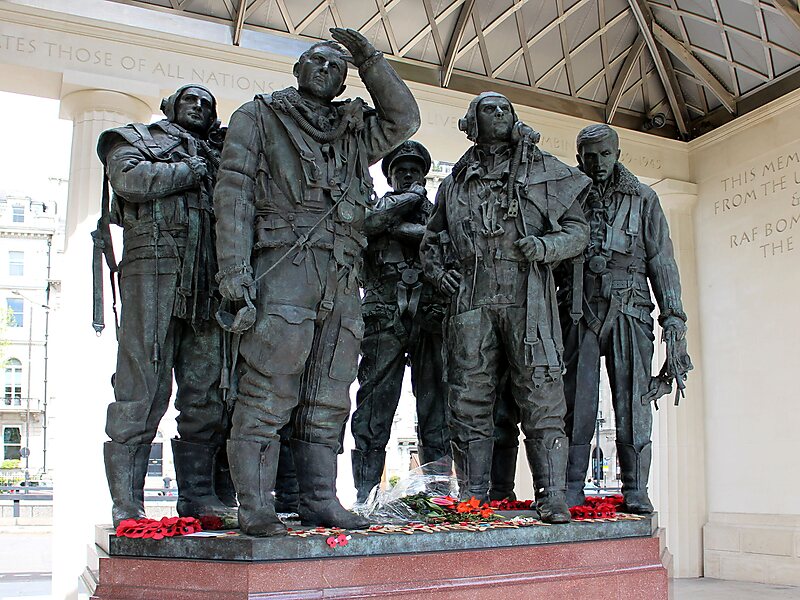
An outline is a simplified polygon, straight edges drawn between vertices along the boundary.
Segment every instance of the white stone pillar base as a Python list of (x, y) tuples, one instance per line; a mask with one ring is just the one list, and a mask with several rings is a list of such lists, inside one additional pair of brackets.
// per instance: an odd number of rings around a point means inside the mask
[(704, 537), (704, 576), (719, 579), (757, 582), (761, 583), (800, 586), (800, 516), (742, 513), (710, 513), (708, 522), (703, 529)]

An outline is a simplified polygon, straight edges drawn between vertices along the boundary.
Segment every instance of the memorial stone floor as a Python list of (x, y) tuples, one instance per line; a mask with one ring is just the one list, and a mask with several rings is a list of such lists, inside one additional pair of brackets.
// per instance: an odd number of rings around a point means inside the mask
[(721, 580), (706, 578), (697, 578), (695, 579), (678, 579), (671, 582), (674, 600), (794, 600), (800, 600), (800, 587)]

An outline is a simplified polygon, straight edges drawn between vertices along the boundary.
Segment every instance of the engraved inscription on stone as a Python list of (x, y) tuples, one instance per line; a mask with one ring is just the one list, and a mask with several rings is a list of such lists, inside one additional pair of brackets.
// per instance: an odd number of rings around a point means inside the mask
[(793, 236), (800, 231), (800, 152), (784, 151), (743, 170), (731, 174), (719, 180), (718, 189), (720, 198), (713, 203), (713, 215), (716, 220), (735, 216), (738, 224), (727, 232), (727, 248), (741, 252), (754, 252), (764, 260), (794, 251), (799, 246)]
[(120, 71), (146, 76), (155, 76), (167, 80), (186, 83), (201, 83), (216, 89), (223, 88), (241, 92), (266, 93), (278, 88), (282, 85), (265, 79), (253, 78), (237, 73), (205, 67), (196, 58), (192, 62), (192, 66), (168, 60), (160, 60), (121, 53), (111, 49), (97, 47), (90, 39), (83, 45), (29, 38), (0, 32), (0, 54), (16, 54), (56, 61), (62, 65), (91, 67), (112, 72), (116, 75)]

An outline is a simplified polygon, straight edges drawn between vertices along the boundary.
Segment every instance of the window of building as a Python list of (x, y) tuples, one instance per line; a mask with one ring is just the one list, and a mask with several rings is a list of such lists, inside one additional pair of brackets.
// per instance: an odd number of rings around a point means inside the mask
[(3, 460), (19, 460), (21, 457), (21, 427), (11, 426), (5, 426), (3, 429)]
[(22, 299), (16, 298), (7, 298), (8, 327), (24, 327), (24, 303)]
[(9, 276), (20, 276), (24, 275), (24, 251), (9, 251)]
[(25, 215), (24, 206), (23, 204), (14, 204), (12, 207), (12, 223), (24, 223), (24, 219)]
[(22, 397), (22, 364), (17, 358), (9, 358), (5, 364), (5, 380), (4, 403), (7, 406), (20, 406)]

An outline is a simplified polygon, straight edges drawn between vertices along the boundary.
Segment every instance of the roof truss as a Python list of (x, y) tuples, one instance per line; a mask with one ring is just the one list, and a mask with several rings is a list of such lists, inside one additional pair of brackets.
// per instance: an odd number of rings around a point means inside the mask
[(695, 0), (692, 11), (683, 0), (627, 0), (627, 6), (606, 0), (300, 0), (106, 0), (201, 19), (230, 27), (232, 44), (241, 46), (245, 32), (314, 40), (321, 34), (320, 23), (353, 28), (371, 36), (405, 78), (475, 94), (488, 88), (502, 91), (519, 102), (625, 127), (639, 128), (658, 111), (667, 115), (668, 126), (650, 133), (686, 139), (752, 109), (757, 101), (786, 91), (800, 74), (800, 46), (779, 22), (790, 22), (792, 32), (800, 31), (800, 13), (794, 0), (735, 0), (753, 13), (752, 26), (742, 25), (748, 20), (726, 20), (724, 0)]

